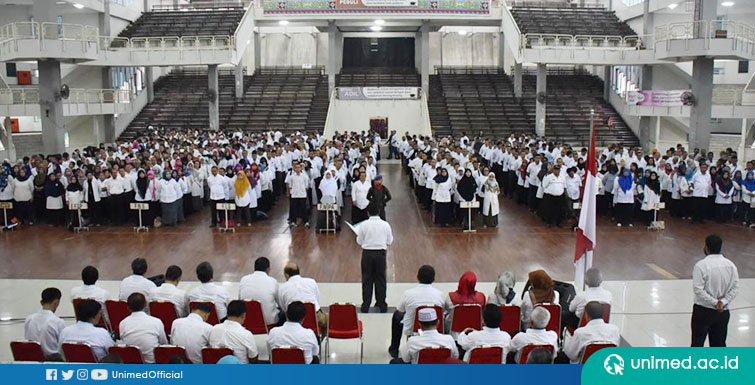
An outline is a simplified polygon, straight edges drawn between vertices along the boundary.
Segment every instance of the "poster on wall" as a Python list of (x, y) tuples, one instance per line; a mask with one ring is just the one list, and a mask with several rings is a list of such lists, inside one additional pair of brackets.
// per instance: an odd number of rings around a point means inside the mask
[(424, 13), (469, 14), (486, 15), (490, 13), (490, 5), (488, 0), (336, 0), (324, 1), (302, 0), (280, 0), (276, 1), (262, 1), (264, 13), (272, 14), (337, 13), (379, 13), (384, 12), (407, 13)]
[(660, 90), (656, 91), (650, 90), (646, 90), (642, 91), (627, 91), (626, 102), (631, 105), (644, 106), (667, 107), (675, 107), (684, 106), (684, 95), (690, 91), (688, 90)]
[(418, 0), (336, 0), (335, 5), (336, 8), (359, 8), (382, 7), (398, 8), (401, 7), (418, 7)]
[(418, 87), (338, 87), (338, 98), (344, 100), (385, 100), (408, 99), (418, 99), (420, 95)]

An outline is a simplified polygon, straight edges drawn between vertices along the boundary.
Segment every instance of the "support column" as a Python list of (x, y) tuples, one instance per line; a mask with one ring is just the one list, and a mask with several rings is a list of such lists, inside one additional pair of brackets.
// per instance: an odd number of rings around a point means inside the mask
[(254, 67), (253, 71), (256, 72), (261, 69), (262, 65), (261, 58), (262, 45), (261, 44), (261, 36), (259, 32), (254, 32), (253, 35), (254, 40), (253, 43), (253, 63)]
[(339, 33), (335, 21), (328, 21), (328, 57), (327, 70), (329, 90), (331, 93), (335, 88), (337, 71), (338, 65), (337, 60), (339, 56), (337, 51), (338, 47)]
[(608, 65), (602, 67), (604, 67), (604, 85), (603, 96), (604, 100), (608, 101), (610, 98), (611, 87), (611, 83), (612, 67)]
[(706, 57), (697, 57), (693, 62), (692, 85), (692, 92), (695, 98), (695, 104), (691, 107), (690, 125), (688, 134), (690, 150), (696, 148), (705, 149), (709, 149), (711, 128), (710, 127), (713, 85), (713, 70), (714, 60)]
[(219, 108), (218, 65), (208, 65), (208, 90), (214, 90), (214, 97), (209, 99), (209, 128), (211, 131), (215, 131), (219, 130)]
[[(112, 143), (116, 140), (115, 117), (114, 115), (111, 114), (107, 115), (103, 115), (103, 126), (100, 131), (98, 119), (93, 119), (95, 123), (94, 128), (96, 131), (96, 143), (104, 142), (107, 143)], [(110, 1), (103, 1), (103, 7), (104, 11), (100, 16), (100, 34), (103, 36), (111, 36), (111, 24)], [(101, 72), (103, 89), (113, 89), (111, 71), (111, 67), (102, 67)]]
[(6, 141), (4, 145), (8, 154), (8, 159), (14, 162), (17, 160), (17, 156), (15, 147), (12, 137), (13, 135), (11, 127), (11, 122), (10, 117), (5, 117), (3, 121), (3, 126), (5, 130), (6, 134)]
[(143, 12), (147, 12), (151, 10), (149, 8), (150, 2), (150, 0), (144, 0), (143, 3)]
[(429, 86), (430, 64), (429, 56), (430, 56), (429, 32), (430, 28), (429, 25), (429, 21), (423, 21), (420, 29), (421, 37), (422, 54), (421, 55), (421, 85), (425, 95), (429, 95)]
[[(646, 151), (650, 149), (649, 147), (651, 126), (651, 117), (645, 116), (639, 118), (639, 135), (640, 143)], [(653, 88), (652, 83), (652, 66), (648, 65), (641, 66), (640, 82), (639, 86), (641, 90), (650, 90)]]
[(153, 67), (145, 67), (145, 86), (147, 94), (148, 103), (151, 103), (154, 99), (154, 80)]
[(60, 97), (61, 77), (60, 62), (55, 60), (38, 60), (39, 78), (39, 91), (42, 131), (43, 147), (45, 154), (53, 154), (65, 152), (65, 134), (66, 132), (62, 98)]
[[(546, 114), (546, 101), (541, 102), (536, 100), (536, 135), (541, 136), (545, 136)], [(541, 93), (545, 94), (547, 89), (546, 83), (547, 75), (547, 64), (537, 64), (537, 74), (536, 87), (538, 96)]]
[(663, 152), (663, 151), (660, 147), (660, 141), (661, 123), (662, 117), (657, 115), (656, 119), (655, 132), (655, 147), (659, 150), (657, 151)]
[(243, 63), (240, 63), (236, 65), (234, 69), (235, 81), (235, 97), (238, 99), (242, 98), (244, 93), (244, 80)]
[(522, 96), (523, 85), (522, 78), (523, 67), (522, 63), (515, 63), (514, 68), (514, 93), (516, 98), (521, 98)]
[[(421, 38), (421, 34), (418, 30), (415, 34), (415, 67), (418, 73), (421, 71), (421, 63), (422, 51)], [(441, 66), (443, 65), (442, 58), (442, 41), (443, 37), (441, 35)]]
[(505, 69), (505, 37), (502, 28), (499, 28), (498, 39), (498, 67), (500, 71), (506, 72)]
[[(747, 129), (748, 127), (746, 118), (743, 118), (741, 128), (741, 138), (740, 145), (738, 149), (738, 162), (740, 166), (744, 165), (747, 160), (745, 155), (746, 147), (746, 143)], [(9, 136), (10, 138), (10, 131)]]

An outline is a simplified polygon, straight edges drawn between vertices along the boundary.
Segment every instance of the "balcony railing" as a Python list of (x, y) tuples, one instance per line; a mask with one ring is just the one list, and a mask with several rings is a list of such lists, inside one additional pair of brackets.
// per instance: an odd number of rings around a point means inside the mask
[(672, 41), (677, 40), (704, 39), (706, 49), (710, 47), (710, 43), (712, 39), (732, 39), (734, 44), (742, 44), (743, 48), (755, 53), (755, 27), (746, 23), (731, 21), (717, 21), (700, 21), (673, 23), (655, 27), (655, 39), (657, 43), (664, 42), (668, 44)]
[(652, 48), (652, 36), (648, 35), (614, 36), (584, 35), (542, 34), (535, 34), (531, 33), (522, 35), (521, 44), (521, 49), (530, 48), (552, 48), (575, 49), (618, 49), (627, 50)]
[[(64, 104), (116, 104), (131, 103), (131, 95), (129, 91), (125, 90), (101, 89), (70, 89), (68, 98), (62, 100)], [(0, 90), (0, 105), (38, 105), (40, 102), (40, 94), (38, 88), (12, 88)]]

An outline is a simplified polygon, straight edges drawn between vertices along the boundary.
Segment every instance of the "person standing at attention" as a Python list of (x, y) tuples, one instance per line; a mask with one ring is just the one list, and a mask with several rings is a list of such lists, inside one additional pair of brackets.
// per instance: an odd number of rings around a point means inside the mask
[(372, 204), (368, 206), (369, 219), (360, 224), (357, 231), (357, 243), (363, 248), (361, 265), (362, 277), (362, 293), (363, 301), (361, 307), (362, 313), (368, 313), (372, 301), (373, 285), (375, 290), (376, 304), (379, 308), (381, 313), (387, 312), (386, 293), (386, 260), (387, 248), (394, 241), (390, 224), (380, 218), (380, 208), (376, 205)]
[(385, 208), (387, 204), (392, 198), (390, 192), (382, 183), (383, 176), (377, 175), (374, 180), (373, 186), (369, 188), (367, 195), (367, 199), (370, 205), (374, 205), (378, 207), (379, 211), (379, 215), (382, 220), (386, 220)]
[(691, 322), (692, 334), (692, 347), (703, 347), (707, 336), (710, 347), (725, 347), (728, 324), (730, 318), (729, 305), (739, 293), (738, 272), (736, 266), (721, 254), (722, 240), (719, 235), (709, 235), (705, 241), (704, 252), (707, 256), (696, 263), (693, 269), (693, 281), (694, 303)]

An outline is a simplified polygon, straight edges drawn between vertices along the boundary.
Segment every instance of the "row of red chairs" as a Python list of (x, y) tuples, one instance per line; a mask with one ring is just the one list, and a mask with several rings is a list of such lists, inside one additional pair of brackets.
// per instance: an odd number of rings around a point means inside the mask
[[(501, 364), (503, 358), (503, 348), (492, 346), (484, 346), (473, 348), (470, 352), (470, 357), (469, 364)], [(450, 349), (442, 347), (435, 347), (431, 348), (425, 348), (419, 351), (417, 364), (446, 364), (451, 357), (451, 353)], [(616, 347), (614, 343), (596, 342), (587, 345), (582, 353), (581, 364), (584, 364), (591, 355), (601, 349), (611, 347)], [(523, 346), (518, 364), (527, 364), (527, 360), (530, 353), (535, 350), (541, 348), (553, 353), (553, 346), (532, 344)]]

